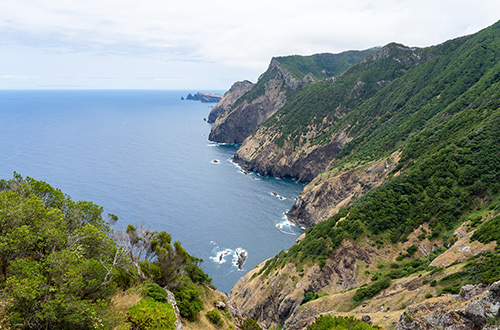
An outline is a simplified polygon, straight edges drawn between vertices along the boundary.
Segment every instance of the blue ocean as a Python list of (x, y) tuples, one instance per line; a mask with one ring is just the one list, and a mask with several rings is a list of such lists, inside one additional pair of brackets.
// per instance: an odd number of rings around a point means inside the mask
[[(168, 231), (189, 253), (204, 260), (202, 267), (213, 279), (213, 284), (221, 291), (228, 293), (240, 278), (259, 263), (290, 247), (303, 231), (287, 222), (284, 214), (293, 204), (303, 185), (290, 180), (264, 178), (252, 173), (246, 173), (230, 160), (238, 146), (216, 144), (208, 141), (211, 124), (204, 121), (213, 104), (180, 100), (190, 91), (51, 91), (47, 90), (27, 91), (0, 91), (0, 178), (10, 179), (14, 171), (46, 182), (68, 194), (75, 200), (88, 200), (104, 207), (105, 213), (114, 213), (120, 218), (115, 227), (124, 227), (142, 222), (151, 229)], [(240, 270), (235, 263), (235, 255), (244, 251), (247, 255), (247, 259)]]

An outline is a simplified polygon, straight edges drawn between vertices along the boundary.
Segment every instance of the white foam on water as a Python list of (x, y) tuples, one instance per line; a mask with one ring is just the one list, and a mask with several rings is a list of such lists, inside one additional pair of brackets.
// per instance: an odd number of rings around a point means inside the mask
[(231, 249), (224, 249), (224, 250), (216, 252), (216, 255), (209, 258), (216, 263), (221, 264), (225, 263), (226, 262), (225, 257), (232, 254), (231, 253), (234, 251)]
[(286, 200), (286, 198), (274, 192), (271, 192), (270, 194), (278, 199), (282, 200)]
[(295, 225), (294, 223), (289, 221), (285, 214), (283, 214), (281, 221), (276, 224), (276, 228), (282, 232), (282, 233), (290, 235), (297, 235), (293, 230), (292, 228), (296, 227), (296, 223)]

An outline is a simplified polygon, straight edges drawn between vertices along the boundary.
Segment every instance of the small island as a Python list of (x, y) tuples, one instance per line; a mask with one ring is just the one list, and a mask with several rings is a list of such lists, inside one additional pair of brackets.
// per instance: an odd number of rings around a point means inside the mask
[(202, 93), (198, 92), (194, 95), (190, 93), (186, 96), (186, 100), (189, 100), (200, 101), (204, 103), (216, 103), (220, 101), (222, 99), (223, 95), (212, 93)]

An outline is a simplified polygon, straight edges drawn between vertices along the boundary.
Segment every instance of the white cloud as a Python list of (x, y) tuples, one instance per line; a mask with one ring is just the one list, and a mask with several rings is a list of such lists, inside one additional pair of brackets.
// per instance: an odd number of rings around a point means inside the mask
[[(17, 0), (0, 2), (0, 61), (8, 59), (6, 47), (40, 49), (43, 58), (53, 56), (63, 62), (76, 58), (67, 54), (86, 54), (88, 66), (98, 60), (89, 57), (105, 57), (149, 61), (165, 73), (183, 65), (209, 71), (210, 64), (220, 70), (232, 70), (233, 77), (238, 72), (253, 72), (253, 77), (242, 76), (238, 79), (254, 78), (265, 69), (272, 56), (292, 54), (309, 54), (321, 52), (338, 52), (349, 49), (364, 49), (394, 41), (417, 46), (436, 44), (451, 38), (475, 32), (495, 22), (500, 11), (500, 2), (496, 0), (482, 0), (481, 3), (459, 0), (381, 0), (377, 1), (357, 0), (350, 1), (328, 0), (256, 0), (249, 2), (222, 0), (207, 1), (187, 0), (176, 2), (160, 0)], [(204, 63), (203, 68), (192, 63)], [(102, 66), (99, 70), (109, 70)], [(60, 69), (53, 67), (55, 73)]]

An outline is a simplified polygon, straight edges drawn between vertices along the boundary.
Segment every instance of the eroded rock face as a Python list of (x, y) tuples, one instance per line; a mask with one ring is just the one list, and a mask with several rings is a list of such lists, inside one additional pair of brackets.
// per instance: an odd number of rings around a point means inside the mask
[(300, 182), (308, 182), (312, 180), (319, 174), (325, 171), (333, 158), (339, 153), (348, 140), (343, 130), (341, 130), (333, 137), (331, 142), (325, 145), (316, 145), (303, 152), (299, 152), (290, 147), (279, 148), (265, 135), (259, 137), (258, 132), (244, 142), (235, 154), (234, 159), (239, 165), (246, 170), (257, 172), (261, 175), (295, 179)]
[(258, 88), (254, 95), (235, 106), (236, 101), (232, 103), (226, 111), (220, 115), (215, 121), (209, 136), (209, 140), (221, 143), (231, 143), (229, 144), (241, 143), (261, 125), (265, 121), (285, 104), (287, 90), (296, 90), (314, 81), (311, 75), (307, 75), (300, 81), (295, 80), (289, 72), (281, 66), (278, 61), (272, 60), (268, 70), (261, 77), (259, 82), (251, 87), (251, 89)]
[[(454, 296), (434, 298), (427, 302), (412, 306), (407, 308), (401, 316), (396, 328), (398, 330), (431, 329), (456, 330), (463, 329), (500, 329), (500, 326), (490, 322), (498, 320), (500, 305), (500, 281), (492, 284), (487, 291), (484, 292), (484, 285), (480, 284), (476, 286), (464, 286), (459, 295)], [(464, 308), (463, 306), (464, 299), (466, 303)]]
[(239, 98), (249, 90), (251, 89), (254, 84), (247, 80), (243, 81), (239, 81), (234, 83), (231, 87), (224, 95), (222, 99), (214, 106), (209, 114), (208, 118), (208, 122), (212, 123), (223, 113), (229, 110), (236, 100)]
[(304, 309), (299, 313), (297, 312), (304, 298), (304, 292), (318, 292), (322, 290), (340, 292), (357, 284), (356, 266), (360, 260), (368, 264), (372, 262), (372, 255), (377, 252), (368, 247), (362, 247), (354, 243), (345, 241), (327, 260), (323, 267), (314, 266), (304, 270), (297, 270), (293, 264), (288, 264), (284, 269), (274, 270), (265, 277), (264, 273), (260, 276), (254, 275), (263, 267), (263, 263), (248, 274), (236, 284), (231, 293), (231, 299), (235, 301), (241, 309), (244, 317), (250, 317), (270, 327), (281, 323), (287, 329), (302, 329), (323, 311), (317, 311), (310, 308)]
[(343, 207), (348, 205), (373, 188), (377, 187), (386, 180), (388, 173), (397, 165), (400, 155), (398, 151), (386, 159), (381, 160), (356, 169), (342, 171), (334, 174), (325, 173), (318, 176), (309, 184), (306, 186), (290, 210), (287, 215), (290, 220), (306, 228), (325, 220), (334, 215)]

